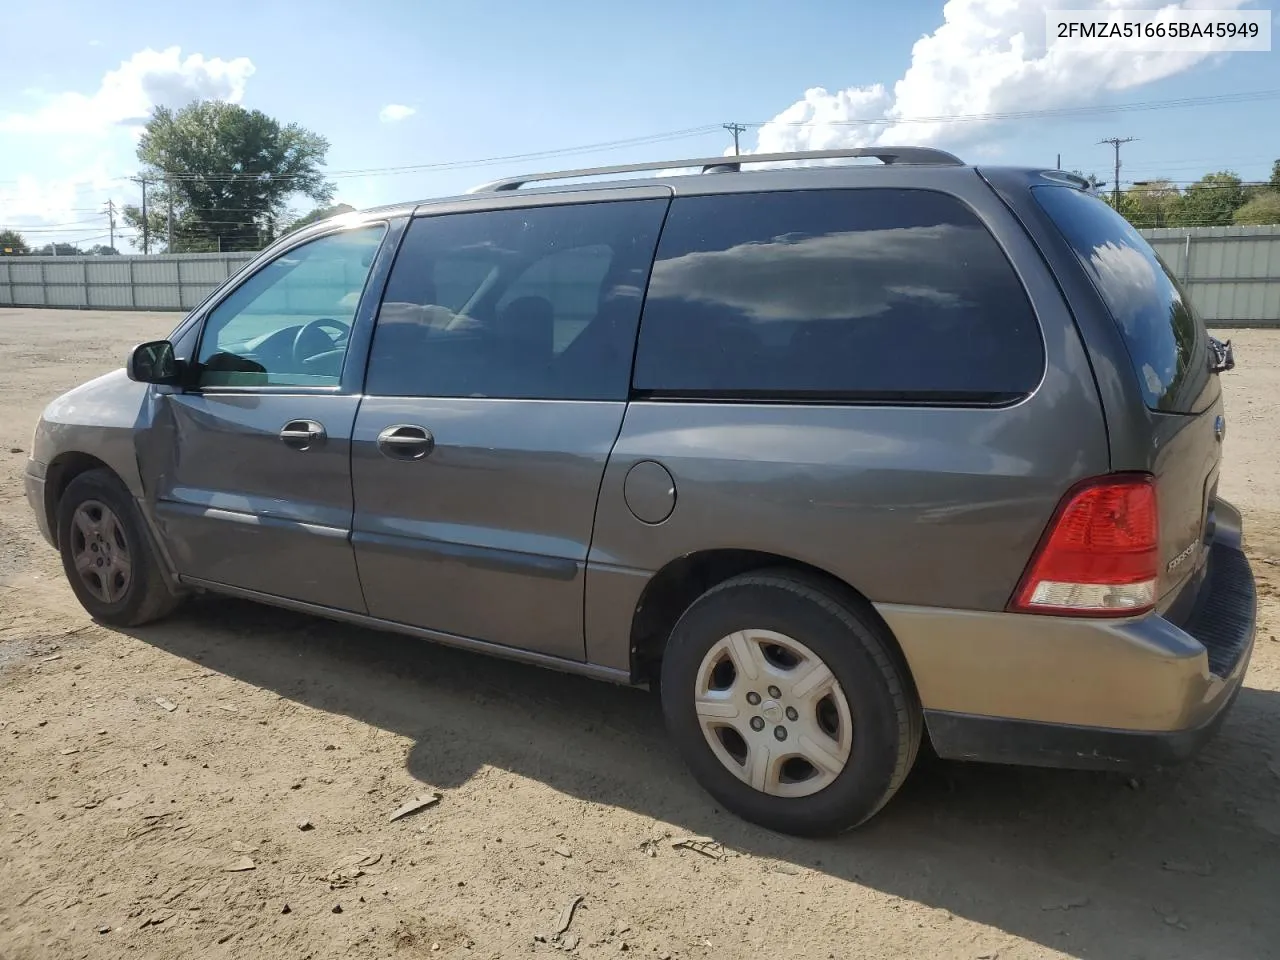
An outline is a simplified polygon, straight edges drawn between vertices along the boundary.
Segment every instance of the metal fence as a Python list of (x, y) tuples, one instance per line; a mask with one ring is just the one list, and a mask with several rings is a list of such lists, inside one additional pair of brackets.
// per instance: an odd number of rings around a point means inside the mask
[(185, 311), (197, 305), (210, 291), (257, 254), (249, 253), (212, 253), (147, 256), (39, 257), (0, 257), (0, 306), (34, 306), (101, 309)]
[(1245, 227), (1163, 228), (1141, 231), (1164, 261), (1183, 283), (1192, 301), (1208, 323), (1219, 326), (1245, 325), (1280, 326), (1280, 226), (1249, 226)]
[[(248, 253), (114, 257), (0, 257), (0, 306), (33, 306), (185, 311), (196, 305), (217, 285), (255, 255)], [(1208, 322), (1216, 326), (1245, 325), (1280, 326), (1280, 226), (1251, 227), (1169, 228), (1142, 231), (1174, 273), (1182, 280), (1193, 302)]]

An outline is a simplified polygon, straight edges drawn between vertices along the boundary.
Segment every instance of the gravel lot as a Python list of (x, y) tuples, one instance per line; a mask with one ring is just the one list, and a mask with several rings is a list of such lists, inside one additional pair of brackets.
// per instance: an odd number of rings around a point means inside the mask
[[(871, 826), (835, 841), (805, 842), (764, 833), (715, 808), (673, 758), (652, 696), (238, 602), (201, 601), (170, 621), (128, 634), (92, 624), (65, 587), (55, 554), (37, 536), (20, 484), (32, 427), (45, 403), (61, 391), (121, 363), (130, 344), (167, 333), (177, 319), (169, 315), (0, 309), (0, 762), (0, 957), (442, 957), (550, 956), (561, 909), (582, 895), (569, 932), (576, 956), (823, 958), (1255, 958), (1280, 956), (1280, 642), (1280, 566), (1263, 561), (1280, 556), (1280, 332), (1235, 331), (1238, 369), (1227, 376), (1228, 428), (1222, 494), (1242, 507), (1260, 587), (1263, 620), (1247, 687), (1219, 737), (1188, 766), (1140, 778), (925, 762)], [(720, 860), (672, 845), (689, 834), (715, 837), (727, 854)], [(438, 789), (438, 805), (390, 824), (387, 817), (403, 803)]]

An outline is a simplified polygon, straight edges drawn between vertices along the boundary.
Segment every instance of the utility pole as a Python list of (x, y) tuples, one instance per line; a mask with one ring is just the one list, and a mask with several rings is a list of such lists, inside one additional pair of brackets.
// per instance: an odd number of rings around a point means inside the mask
[(114, 201), (109, 198), (105, 209), (109, 219), (109, 247), (114, 253), (115, 249), (115, 227), (116, 223)]
[(172, 179), (166, 176), (166, 184), (168, 196), (167, 213), (167, 253), (172, 254), (174, 250), (173, 238), (174, 228), (173, 191)]
[(144, 256), (149, 254), (149, 228), (147, 194), (147, 186), (149, 181), (144, 177), (138, 177), (133, 180), (140, 184), (142, 200), (141, 206), (142, 226), (142, 247)]
[(734, 141), (734, 155), (740, 155), (739, 142), (739, 136), (747, 130), (746, 126), (737, 122), (722, 124), (722, 127), (731, 133)]
[(1120, 205), (1120, 149), (1121, 145), (1132, 142), (1138, 138), (1129, 137), (1127, 138), (1109, 138), (1101, 140), (1098, 144), (1111, 144), (1114, 148), (1113, 206), (1118, 212)]

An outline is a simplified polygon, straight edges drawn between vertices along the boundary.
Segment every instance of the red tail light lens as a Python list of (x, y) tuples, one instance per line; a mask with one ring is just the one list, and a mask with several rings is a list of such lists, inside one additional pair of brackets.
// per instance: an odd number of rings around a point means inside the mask
[(1059, 507), (1009, 607), (1014, 611), (1054, 615), (1095, 616), (1132, 616), (1149, 610), (1155, 605), (1159, 542), (1157, 499), (1153, 479), (1146, 475), (1114, 475), (1090, 480), (1069, 492)]

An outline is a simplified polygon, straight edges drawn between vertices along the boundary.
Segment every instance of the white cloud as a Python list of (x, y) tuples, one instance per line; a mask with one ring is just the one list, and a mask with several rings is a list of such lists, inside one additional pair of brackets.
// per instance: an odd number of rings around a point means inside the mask
[(247, 57), (224, 60), (193, 53), (183, 58), (179, 47), (174, 46), (158, 52), (149, 48), (136, 53), (114, 70), (108, 72), (95, 92), (33, 93), (42, 103), (32, 112), (0, 115), (0, 133), (33, 134), (73, 134), (81, 136), (119, 125), (141, 125), (155, 106), (179, 107), (195, 99), (210, 99), (239, 102), (255, 67)]
[(394, 123), (402, 121), (415, 114), (417, 110), (412, 107), (400, 104), (388, 104), (379, 111), (379, 118), (382, 123)]
[[(1047, 46), (1045, 10), (1066, 8), (1109, 11), (1121, 5), (1119, 0), (949, 0), (943, 8), (943, 24), (914, 44), (910, 66), (890, 89), (880, 84), (831, 92), (815, 86), (758, 131), (758, 152), (828, 149), (896, 143), (955, 145), (982, 137), (994, 121), (955, 121), (946, 117), (1087, 105), (1106, 93), (1131, 89), (1181, 73), (1220, 53), (1212, 52), (1167, 52), (1154, 49), (1164, 41), (1153, 38), (1147, 51), (1107, 49), (1105, 43), (1089, 49)], [(1188, 9), (1209, 6), (1199, 0), (1172, 4), (1142, 0), (1126, 0), (1124, 9)], [(1243, 7), (1247, 0), (1215, 0), (1213, 6), (1224, 9)]]
[[(108, 222), (104, 206), (108, 197), (114, 199), (118, 210), (124, 203), (134, 200), (122, 190), (124, 185), (110, 172), (105, 163), (100, 161), (79, 169), (68, 176), (38, 178), (30, 175), (22, 176), (0, 188), (0, 227), (12, 228), (25, 235), (30, 246), (40, 246), (51, 241), (88, 240), (95, 242), (108, 234)], [(117, 217), (117, 248), (124, 249), (124, 223)]]
[(136, 136), (155, 106), (180, 107), (197, 98), (240, 102), (255, 65), (247, 58), (222, 59), (195, 53), (184, 56), (178, 46), (159, 51), (142, 49), (105, 74), (92, 92), (23, 89), (22, 97), (35, 105), (27, 111), (0, 114), (0, 141), (23, 145), (0, 157), (0, 225), (45, 230), (58, 229), (58, 233), (31, 233), (30, 241), (68, 240), (106, 231), (106, 217), (98, 212), (110, 196), (117, 204), (136, 201), (136, 190), (121, 178), (136, 169)]

